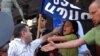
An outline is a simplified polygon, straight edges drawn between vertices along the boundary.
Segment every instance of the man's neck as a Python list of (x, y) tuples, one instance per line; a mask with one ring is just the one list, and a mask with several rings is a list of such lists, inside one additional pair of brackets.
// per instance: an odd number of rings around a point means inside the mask
[(100, 23), (96, 24), (98, 25), (94, 25), (94, 27), (100, 26)]
[(23, 38), (21, 38), (21, 40), (25, 45), (29, 45), (29, 42), (25, 41), (27, 40)]

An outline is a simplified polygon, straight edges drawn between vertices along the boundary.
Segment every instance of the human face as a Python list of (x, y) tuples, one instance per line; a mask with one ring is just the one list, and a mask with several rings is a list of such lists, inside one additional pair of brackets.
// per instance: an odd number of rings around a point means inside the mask
[(93, 3), (92, 3), (89, 8), (89, 12), (91, 17), (92, 17), (92, 19), (94, 26), (96, 26), (100, 24), (100, 9), (98, 5), (99, 4)]
[(47, 21), (42, 17), (41, 18), (41, 22), (40, 20), (41, 28), (45, 28), (46, 24)]
[(66, 21), (63, 27), (63, 35), (67, 35), (73, 32), (74, 31), (73, 28), (72, 23), (70, 21)]
[(23, 33), (23, 37), (26, 43), (30, 43), (32, 40), (32, 33), (30, 31), (29, 27), (27, 26), (24, 28), (26, 29)]

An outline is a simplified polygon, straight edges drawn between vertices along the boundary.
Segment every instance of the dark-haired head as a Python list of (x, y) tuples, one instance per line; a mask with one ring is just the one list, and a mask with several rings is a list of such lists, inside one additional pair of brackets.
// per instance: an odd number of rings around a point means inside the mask
[(14, 33), (14, 37), (20, 38), (22, 40), (27, 44), (29, 44), (32, 40), (32, 33), (31, 33), (29, 28), (28, 25), (24, 24), (19, 24), (15, 26)]
[(74, 31), (75, 35), (78, 31), (78, 25), (76, 21), (70, 21), (72, 24)]
[(36, 25), (38, 26), (38, 23), (42, 24), (40, 26), (40, 28), (45, 28), (46, 27), (47, 19), (47, 15), (45, 14), (41, 14), (42, 17), (41, 18), (39, 22), (38, 18), (39, 20), (39, 14), (37, 17), (37, 21)]
[(23, 24), (18, 24), (15, 26), (14, 33), (14, 37), (20, 37), (21, 35), (22, 30), (23, 31), (28, 31), (24, 28), (27, 28), (25, 27), (29, 25)]
[[(69, 34), (73, 33), (77, 35), (79, 34), (77, 34), (78, 30), (78, 25), (76, 21), (64, 21), (63, 28), (63, 32), (64, 36), (65, 34)], [(64, 32), (65, 32), (66, 33), (64, 33)]]
[[(45, 14), (41, 14), (43, 18), (43, 19), (47, 20), (47, 17), (46, 19), (47, 15)], [(36, 18), (39, 19), (39, 13)]]

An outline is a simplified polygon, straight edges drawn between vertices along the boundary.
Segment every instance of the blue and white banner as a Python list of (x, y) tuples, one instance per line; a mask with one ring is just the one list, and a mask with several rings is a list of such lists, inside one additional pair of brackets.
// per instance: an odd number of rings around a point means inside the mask
[(85, 11), (81, 9), (80, 8), (73, 5), (68, 2), (69, 1), (63, 0), (42, 0), (41, 9), (41, 13), (47, 14), (48, 15), (54, 18), (60, 19), (73, 20), (86, 20), (90, 19), (90, 18), (89, 14)]

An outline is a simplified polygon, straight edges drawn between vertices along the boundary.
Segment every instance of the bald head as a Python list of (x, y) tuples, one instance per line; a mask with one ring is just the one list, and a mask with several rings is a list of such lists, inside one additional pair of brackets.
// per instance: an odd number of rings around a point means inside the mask
[(97, 25), (100, 23), (100, 8), (99, 4), (95, 1), (92, 3), (91, 4), (89, 7), (89, 12), (91, 17), (95, 27)]
[(99, 4), (95, 1), (91, 3), (89, 7), (89, 10), (95, 8), (93, 9), (98, 9), (99, 8)]
[(100, 0), (95, 0), (99, 5), (100, 5)]

